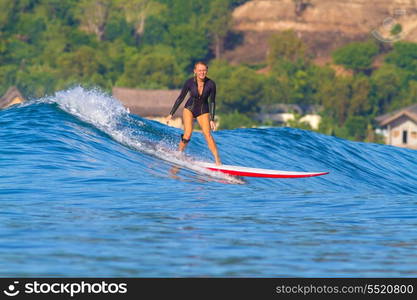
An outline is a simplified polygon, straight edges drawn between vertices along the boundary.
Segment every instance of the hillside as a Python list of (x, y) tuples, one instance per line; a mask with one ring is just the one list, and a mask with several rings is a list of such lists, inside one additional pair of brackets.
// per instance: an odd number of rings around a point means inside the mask
[[(256, 63), (264, 60), (267, 49), (267, 39), (274, 32), (290, 29), (295, 30), (300, 38), (309, 45), (310, 50), (316, 57), (325, 59), (331, 51), (353, 40), (364, 40), (373, 35), (379, 34), (380, 39), (391, 40), (398, 39), (417, 42), (417, 0), (251, 0), (233, 10), (234, 29), (244, 35), (243, 44), (225, 53), (225, 57), (230, 61), (236, 63)], [(400, 24), (403, 32), (393, 36), (390, 31), (395, 24)]]

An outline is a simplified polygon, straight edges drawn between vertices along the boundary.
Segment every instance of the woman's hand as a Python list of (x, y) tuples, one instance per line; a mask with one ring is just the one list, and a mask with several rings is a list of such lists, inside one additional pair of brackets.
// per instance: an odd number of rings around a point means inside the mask
[(216, 130), (216, 123), (215, 122), (211, 120), (210, 122), (210, 126), (213, 132), (214, 131)]

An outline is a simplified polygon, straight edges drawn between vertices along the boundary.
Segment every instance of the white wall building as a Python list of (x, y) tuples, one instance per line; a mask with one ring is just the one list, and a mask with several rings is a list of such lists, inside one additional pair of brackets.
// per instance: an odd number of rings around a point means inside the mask
[(379, 117), (376, 119), (381, 127), (386, 130), (385, 139), (386, 144), (400, 147), (404, 147), (413, 149), (417, 149), (417, 104), (413, 105)]

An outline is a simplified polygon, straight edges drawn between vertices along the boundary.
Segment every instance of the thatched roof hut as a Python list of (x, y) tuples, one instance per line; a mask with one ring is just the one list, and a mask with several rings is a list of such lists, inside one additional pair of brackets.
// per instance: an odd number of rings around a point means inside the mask
[(7, 91), (0, 99), (0, 109), (3, 109), (11, 106), (17, 104), (24, 102), (25, 100), (19, 90), (15, 86), (11, 86)]
[[(141, 117), (150, 118), (156, 118), (165, 117), (169, 114), (174, 102), (180, 94), (180, 90), (147, 90), (118, 87), (114, 87), (112, 92), (114, 97), (118, 99), (129, 109), (131, 113), (140, 115)], [(182, 113), (182, 109), (178, 109), (174, 116), (175, 117), (181, 117)]]

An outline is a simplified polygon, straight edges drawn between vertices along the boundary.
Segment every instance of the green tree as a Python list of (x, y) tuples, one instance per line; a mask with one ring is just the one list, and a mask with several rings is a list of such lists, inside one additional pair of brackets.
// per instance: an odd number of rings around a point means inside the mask
[(349, 107), (348, 114), (349, 116), (358, 115), (368, 115), (370, 112), (371, 106), (368, 100), (369, 98), (371, 87), (368, 77), (364, 76), (359, 76), (354, 78), (351, 84), (351, 94)]
[(196, 17), (190, 17), (190, 24), (182, 24), (171, 26), (165, 36), (165, 39), (172, 48), (174, 48), (175, 53), (181, 65), (185, 66), (190, 72), (195, 61), (204, 60), (208, 57), (209, 51), (209, 42), (206, 36), (205, 29)]
[(394, 44), (393, 52), (392, 50), (386, 57), (385, 61), (396, 66), (401, 69), (405, 70), (409, 72), (409, 79), (417, 79), (417, 43), (405, 42), (398, 42)]
[(297, 37), (296, 33), (292, 30), (288, 30), (272, 35), (268, 41), (268, 52), (267, 59), (269, 66), (272, 66), (278, 62), (287, 61), (294, 63), (299, 61), (303, 61), (307, 59), (307, 48), (301, 39)]
[(214, 0), (210, 2), (210, 9), (207, 15), (207, 26), (209, 34), (213, 40), (212, 43), (214, 47), (215, 58), (220, 60), (224, 45), (224, 40), (231, 28), (232, 20), (231, 11), (226, 3), (224, 3), (228, 1), (222, 0)]
[(134, 34), (137, 41), (139, 41), (139, 38), (144, 34), (146, 21), (149, 16), (161, 14), (166, 10), (166, 6), (160, 3), (156, 2), (152, 0), (116, 0), (117, 6), (121, 8), (127, 21), (133, 25), (134, 29)]
[(413, 80), (410, 80), (404, 88), (398, 92), (398, 96), (394, 99), (387, 108), (386, 111), (390, 112), (399, 109), (412, 105), (417, 103), (417, 81)]
[(248, 113), (257, 112), (259, 109), (259, 105), (260, 101), (263, 97), (263, 83), (261, 75), (256, 74), (251, 68), (240, 66), (233, 69), (228, 79), (216, 80), (217, 85), (220, 87), (227, 87), (227, 89), (223, 88), (218, 88), (218, 107), (219, 111), (225, 114), (237, 111), (240, 113)]
[(265, 101), (271, 103), (286, 103), (309, 104), (313, 103), (315, 98), (314, 95), (317, 89), (314, 82), (314, 78), (310, 75), (317, 71), (311, 67), (310, 58), (307, 52), (307, 48), (303, 41), (298, 37), (294, 31), (288, 30), (274, 35), (269, 39), (268, 44), (269, 45), (267, 58), (268, 64), (271, 70), (270, 74), (273, 78), (266, 80), (266, 97)]
[(103, 64), (106, 71), (105, 75), (107, 79), (111, 81), (113, 85), (116, 84), (117, 81), (123, 74), (134, 56), (138, 54), (138, 49), (135, 47), (127, 45), (121, 42), (115, 43), (111, 42), (107, 42), (105, 46), (102, 50), (102, 56), (105, 58), (100, 62)]
[(371, 68), (373, 60), (378, 53), (379, 49), (377, 45), (374, 41), (368, 41), (366, 42), (353, 42), (345, 46), (334, 51), (332, 55), (335, 63), (341, 65), (356, 72), (365, 71)]
[(417, 103), (417, 81), (415, 80), (411, 80), (408, 84), (408, 92), (404, 97), (404, 106), (406, 106)]
[(0, 1), (0, 32), (7, 26), (10, 20), (13, 15), (14, 1)]
[(264, 96), (261, 101), (261, 105), (268, 105), (278, 103), (283, 103), (287, 104), (293, 102), (294, 95), (289, 76), (286, 76), (286, 74), (281, 74), (281, 76), (276, 75), (272, 74), (265, 77), (263, 81), (263, 85)]
[(230, 78), (231, 74), (235, 71), (236, 67), (229, 65), (227, 61), (225, 60), (224, 60), (215, 59), (210, 62), (209, 66), (209, 70), (208, 77), (213, 78), (216, 82), (219, 81), (224, 81)]
[(226, 129), (245, 128), (249, 128), (258, 125), (258, 123), (244, 114), (234, 111), (234, 112), (227, 114), (221, 114), (219, 117), (219, 129)]
[(402, 25), (398, 23), (394, 25), (391, 30), (390, 33), (393, 36), (395, 36), (401, 33), (403, 29), (402, 30)]
[(318, 132), (328, 135), (330, 135), (334, 136), (335, 134), (335, 129), (337, 126), (335, 123), (334, 119), (325, 112), (321, 114), (321, 120), (319, 126)]
[(322, 85), (325, 85), (334, 82), (336, 75), (334, 70), (328, 66), (318, 66), (314, 64), (309, 64), (306, 69), (308, 80), (309, 81), (307, 90), (306, 99), (302, 102), (310, 104), (322, 105), (323, 100), (321, 97), (319, 92)]
[(355, 140), (363, 140), (365, 139), (367, 135), (368, 122), (365, 116), (349, 116), (347, 120), (345, 125), (347, 136), (344, 137), (347, 138)]
[(370, 78), (371, 86), (370, 103), (373, 107), (373, 114), (376, 115), (381, 114), (387, 111), (387, 110), (399, 95), (403, 85), (404, 85), (406, 75), (404, 71), (393, 65), (389, 64), (384, 64), (378, 69), (374, 72)]
[(167, 18), (168, 13), (167, 12), (156, 15), (152, 15), (147, 18), (146, 24), (146, 28), (144, 33), (142, 36), (142, 43), (149, 46), (155, 46), (153, 45), (163, 44), (168, 45), (166, 38), (171, 38), (166, 33), (168, 32), (169, 24)]
[(74, 77), (80, 80), (87, 80), (97, 73), (105, 73), (104, 66), (102, 62), (104, 58), (97, 54), (97, 49), (87, 46), (82, 46), (75, 51), (70, 53), (64, 53), (57, 61), (57, 65), (61, 72), (64, 77)]
[(132, 33), (132, 26), (126, 21), (125, 17), (121, 15), (114, 14), (110, 18), (106, 25), (103, 39), (106, 41), (114, 42), (114, 46), (121, 44), (125, 45), (132, 46), (136, 45), (136, 41)]
[(57, 80), (57, 72), (48, 66), (44, 65), (31, 65), (26, 68), (18, 70), (16, 73), (16, 78), (14, 82), (22, 93), (31, 97), (41, 97), (47, 94), (51, 94), (55, 91)]
[(35, 16), (32, 14), (26, 13), (22, 13), (19, 18), (19, 22), (17, 23), (15, 28), (19, 35), (18, 35), (21, 40), (30, 44), (37, 44), (41, 42), (41, 38), (42, 34), (46, 28), (46, 21), (43, 17)]
[(169, 13), (168, 17), (169, 19), (169, 23), (174, 25), (185, 24), (189, 22), (189, 18), (197, 16), (202, 17), (208, 13), (209, 5), (209, 1), (205, 0), (174, 0), (176, 1), (168, 0), (156, 0), (160, 3), (164, 4), (168, 7)]
[(322, 103), (324, 107), (324, 113), (333, 120), (338, 126), (342, 126), (348, 116), (349, 104), (350, 103), (351, 91), (350, 85), (352, 79), (343, 77), (339, 78), (335, 78), (333, 82), (328, 81), (323, 83), (319, 90), (319, 95), (322, 99)]
[(104, 35), (107, 22), (108, 22), (110, 13), (114, 5), (114, 0), (80, 0), (77, 6), (76, 17), (80, 24), (80, 28), (85, 31), (97, 35), (98, 40), (102, 41)]
[(7, 65), (0, 65), (0, 94), (3, 95), (10, 86), (15, 85), (16, 85), (16, 74), (18, 70), (18, 65), (13, 64), (9, 64)]
[(307, 70), (298, 70), (294, 75), (292, 78), (292, 86), (294, 93), (292, 101), (293, 103), (302, 104), (311, 104), (312, 100), (313, 88), (311, 85), (312, 81), (311, 81), (308, 73)]
[(6, 43), (6, 53), (4, 58), (7, 64), (15, 64), (18, 66), (22, 66), (32, 59), (38, 54), (36, 50), (36, 46), (27, 42), (15, 36), (8, 39)]
[(35, 0), (36, 4), (31, 12), (32, 15), (38, 18), (42, 18), (49, 21), (46, 22), (47, 24), (52, 23), (72, 26), (72, 25), (76, 24), (76, 19), (74, 18), (75, 8), (78, 0)]
[(150, 89), (163, 89), (176, 88), (182, 84), (184, 80), (184, 76), (178, 64), (171, 48), (164, 46), (157, 46), (146, 48), (139, 53), (133, 56), (126, 62), (125, 71), (121, 77), (117, 80), (116, 84), (120, 86), (145, 88)]

